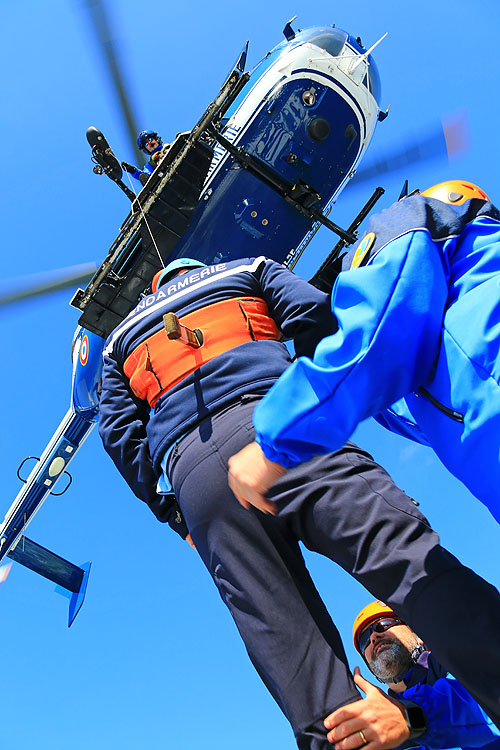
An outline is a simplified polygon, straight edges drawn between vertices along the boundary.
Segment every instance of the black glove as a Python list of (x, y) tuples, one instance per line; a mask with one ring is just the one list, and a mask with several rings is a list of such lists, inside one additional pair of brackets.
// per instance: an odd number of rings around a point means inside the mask
[(137, 169), (135, 166), (128, 163), (122, 160), (121, 164), (122, 168), (127, 172), (133, 174), (136, 170)]

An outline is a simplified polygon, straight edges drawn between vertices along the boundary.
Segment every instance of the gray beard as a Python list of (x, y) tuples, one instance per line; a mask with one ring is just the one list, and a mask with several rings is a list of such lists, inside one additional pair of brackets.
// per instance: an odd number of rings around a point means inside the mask
[(371, 670), (378, 680), (384, 683), (394, 682), (396, 677), (406, 674), (414, 665), (410, 652), (407, 647), (402, 644), (398, 641), (393, 641), (390, 646), (386, 646), (371, 662), (369, 666)]

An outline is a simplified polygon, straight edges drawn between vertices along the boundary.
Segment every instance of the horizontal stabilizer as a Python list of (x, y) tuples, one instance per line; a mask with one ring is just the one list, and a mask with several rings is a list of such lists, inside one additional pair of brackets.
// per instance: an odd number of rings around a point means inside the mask
[(35, 572), (52, 581), (69, 593), (70, 601), (70, 609), (68, 626), (70, 626), (83, 603), (87, 585), (90, 568), (90, 563), (86, 563), (81, 568), (75, 565), (44, 548), (26, 537), (21, 537), (16, 546), (8, 552), (8, 557)]

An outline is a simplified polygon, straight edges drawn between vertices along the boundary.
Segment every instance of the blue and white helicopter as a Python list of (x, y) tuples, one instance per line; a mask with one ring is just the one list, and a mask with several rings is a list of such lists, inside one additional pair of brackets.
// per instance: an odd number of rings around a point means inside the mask
[[(25, 537), (26, 527), (64, 474), (97, 420), (103, 343), (113, 328), (129, 313), (157, 270), (176, 258), (186, 256), (211, 264), (249, 256), (266, 255), (292, 269), (319, 226), (326, 225), (340, 237), (335, 248), (311, 281), (322, 288), (331, 288), (335, 261), (344, 247), (355, 242), (357, 228), (383, 190), (376, 191), (346, 231), (327, 218), (335, 200), (355, 174), (378, 123), (388, 115), (380, 109), (380, 79), (371, 53), (378, 43), (365, 50), (360, 40), (335, 27), (316, 27), (295, 33), (289, 21), (284, 30), (285, 38), (250, 73), (244, 72), (246, 48), (219, 92), (193, 129), (177, 138), (139, 194), (133, 196), (132, 207), (104, 261), (85, 289), (79, 289), (70, 303), (82, 313), (73, 341), (73, 376), (70, 408), (0, 524), (0, 564), (7, 556), (55, 582), (70, 594), (69, 626), (83, 603), (91, 563), (77, 567)], [(98, 130), (91, 129), (93, 153), (98, 169), (120, 183), (121, 167)]]

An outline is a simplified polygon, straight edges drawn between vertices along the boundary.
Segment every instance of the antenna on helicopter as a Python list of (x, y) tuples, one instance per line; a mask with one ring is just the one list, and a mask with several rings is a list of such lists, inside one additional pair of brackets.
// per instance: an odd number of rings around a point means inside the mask
[(385, 38), (389, 34), (387, 32), (365, 52), (354, 60), (350, 67), (349, 72), (354, 72), (361, 62), (366, 61), (368, 57), (372, 52)]
[(408, 196), (408, 188), (409, 182), (408, 184), (408, 179), (406, 179), (403, 184), (403, 186), (399, 195), (398, 200), (399, 201)]
[(386, 119), (389, 114), (390, 108), (391, 108), (391, 104), (389, 104), (385, 112), (384, 113), (381, 109), (379, 112), (378, 117), (378, 121), (381, 122)]
[(247, 40), (238, 60), (235, 65), (235, 69), (236, 69), (242, 73), (245, 71), (245, 67), (247, 58), (249, 42), (249, 40)]

